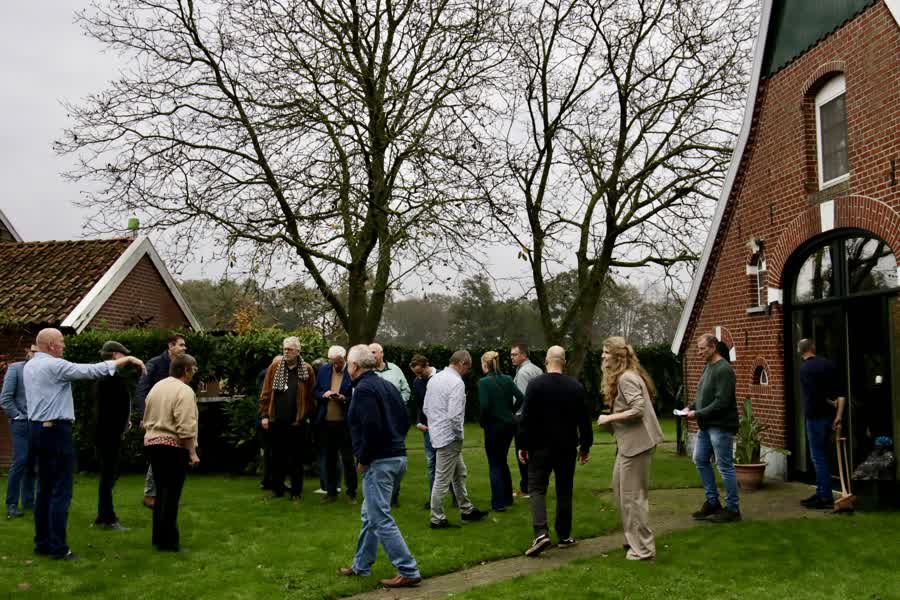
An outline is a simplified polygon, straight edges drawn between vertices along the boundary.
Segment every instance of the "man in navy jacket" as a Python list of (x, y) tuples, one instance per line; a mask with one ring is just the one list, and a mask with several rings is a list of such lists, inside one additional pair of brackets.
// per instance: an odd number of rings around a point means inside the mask
[(318, 369), (313, 395), (317, 403), (315, 424), (319, 429), (319, 438), (325, 449), (325, 478), (327, 495), (323, 498), (323, 502), (334, 502), (337, 498), (340, 479), (337, 458), (340, 454), (345, 480), (345, 490), (350, 501), (355, 501), (357, 486), (357, 477), (349, 429), (346, 420), (351, 394), (351, 380), (346, 367), (346, 350), (340, 346), (332, 346), (328, 351), (328, 362)]
[[(35, 463), (35, 456), (31, 449), (30, 423), (28, 419), (23, 372), (25, 362), (16, 362), (8, 366), (0, 394), (0, 407), (9, 419), (12, 441), (12, 463), (8, 473), (6, 499), (7, 518), (17, 518), (25, 515), (18, 507), (20, 498), (24, 509), (33, 510), (36, 484)], [(26, 362), (38, 349), (33, 344), (26, 352)]]
[(376, 362), (373, 353), (363, 344), (350, 349), (347, 368), (353, 381), (352, 401), (348, 413), (353, 449), (358, 461), (357, 471), (363, 475), (363, 490), (364, 500), (361, 510), (362, 526), (352, 566), (339, 569), (339, 573), (346, 576), (368, 576), (375, 559), (379, 542), (398, 572), (396, 577), (379, 581), (386, 587), (404, 587), (416, 585), (421, 581), (421, 574), (391, 513), (391, 499), (393, 492), (405, 473), (407, 461), (405, 439), (409, 424), (407, 409), (397, 388), (374, 373)]

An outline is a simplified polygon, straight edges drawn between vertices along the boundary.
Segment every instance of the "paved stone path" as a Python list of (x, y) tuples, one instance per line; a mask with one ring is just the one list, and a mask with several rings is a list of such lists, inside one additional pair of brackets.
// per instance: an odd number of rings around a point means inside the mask
[[(621, 547), (624, 539), (620, 533), (582, 540), (574, 547), (564, 550), (553, 547), (538, 558), (517, 557), (495, 561), (460, 571), (427, 579), (414, 588), (392, 590), (381, 589), (352, 596), (352, 600), (428, 600), (442, 598), (480, 586), (558, 568), (573, 560), (615, 554), (617, 559), (623, 559), (624, 553)], [(744, 520), (771, 520), (797, 518), (827, 518), (831, 512), (805, 510), (799, 504), (799, 499), (809, 496), (813, 487), (802, 484), (778, 482), (768, 482), (762, 491), (741, 494), (741, 509)], [(696, 526), (709, 527), (728, 527), (693, 520), (690, 515), (702, 502), (702, 490), (698, 488), (657, 490), (651, 490), (651, 525), (656, 536)]]

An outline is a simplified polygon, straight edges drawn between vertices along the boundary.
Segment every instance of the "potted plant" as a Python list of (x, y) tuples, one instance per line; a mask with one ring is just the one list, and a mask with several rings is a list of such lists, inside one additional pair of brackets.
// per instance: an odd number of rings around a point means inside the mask
[[(761, 433), (767, 428), (753, 413), (751, 400), (749, 396), (744, 402), (744, 411), (739, 420), (739, 427), (737, 433), (734, 459), (737, 482), (741, 490), (752, 491), (759, 489), (762, 484), (767, 463), (763, 459), (765, 454), (761, 452)], [(766, 452), (772, 451), (787, 455), (791, 453), (787, 450), (781, 449), (766, 450)]]

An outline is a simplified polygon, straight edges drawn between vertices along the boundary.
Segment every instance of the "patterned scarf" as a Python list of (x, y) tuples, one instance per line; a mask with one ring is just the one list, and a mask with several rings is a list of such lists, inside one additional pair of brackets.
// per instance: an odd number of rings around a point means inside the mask
[[(287, 360), (282, 357), (276, 372), (273, 383), (273, 390), (282, 392), (287, 389), (288, 375), (288, 369)], [(302, 359), (298, 358), (297, 373), (298, 381), (302, 382), (307, 380), (309, 376), (309, 372), (308, 365)]]

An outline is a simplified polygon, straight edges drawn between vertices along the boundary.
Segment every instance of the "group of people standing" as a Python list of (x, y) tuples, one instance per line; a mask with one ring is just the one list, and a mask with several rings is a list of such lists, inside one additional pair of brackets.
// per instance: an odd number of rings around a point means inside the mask
[(130, 367), (139, 370), (138, 397), (141, 403), (140, 424), (144, 431), (144, 444), (151, 469), (153, 502), (145, 502), (154, 509), (152, 543), (159, 551), (179, 551), (177, 520), (178, 503), (188, 467), (199, 463), (197, 452), (198, 414), (195, 395), (189, 384), (197, 370), (196, 360), (185, 353), (184, 336), (176, 335), (169, 338), (166, 360), (150, 360), (147, 366), (120, 343), (111, 340), (104, 343), (100, 353), (101, 363), (77, 364), (64, 360), (65, 338), (58, 329), (48, 328), (40, 331), (24, 362), (11, 364), (4, 381), (1, 405), (16, 425), (13, 467), (7, 491), (7, 517), (13, 519), (24, 515), (18, 508), (20, 495), (25, 509), (34, 509), (35, 553), (59, 560), (78, 560), (67, 544), (68, 513), (72, 497), (75, 462), (73, 427), (75, 416), (72, 381), (94, 380), (95, 414), (94, 439), (100, 463), (97, 515), (93, 526), (109, 530), (125, 530), (116, 515), (113, 503), (113, 488), (118, 475), (119, 453), (123, 437), (132, 425), (132, 393), (124, 370)]
[[(299, 500), (303, 492), (303, 466), (310, 423), (316, 428), (324, 450), (326, 502), (334, 502), (338, 494), (338, 463), (342, 466), (347, 497), (355, 503), (359, 476), (362, 480), (362, 524), (352, 565), (338, 570), (344, 576), (368, 576), (380, 543), (398, 574), (381, 582), (387, 587), (417, 585), (422, 577), (391, 512), (407, 467), (406, 437), (410, 422), (410, 397), (416, 402), (416, 426), (422, 433), (428, 474), (430, 527), (437, 530), (456, 527), (443, 510), (450, 493), (463, 521), (476, 522), (488, 515), (469, 499), (463, 450), (466, 389), (463, 378), (472, 368), (472, 358), (466, 350), (454, 351), (445, 370), (435, 369), (424, 355), (414, 355), (409, 366), (415, 375), (411, 388), (399, 367), (384, 360), (380, 344), (329, 348), (328, 361), (317, 370), (303, 360), (299, 338), (289, 336), (263, 375), (259, 403), (260, 427), (267, 432), (271, 453), (272, 496)], [(121, 439), (131, 426), (131, 393), (121, 370), (131, 366), (142, 373), (136, 393), (149, 463), (145, 504), (153, 508), (153, 545), (159, 550), (179, 551), (178, 504), (188, 468), (198, 463), (198, 411), (191, 382), (198, 369), (195, 359), (187, 354), (183, 335), (170, 336), (167, 350), (144, 365), (121, 344), (110, 340), (103, 345), (99, 364), (74, 364), (63, 359), (64, 337), (57, 329), (40, 331), (26, 361), (9, 367), (0, 399), (14, 429), (14, 458), (6, 498), (8, 518), (20, 517), (19, 499), (35, 513), (35, 553), (68, 560), (75, 559), (65, 540), (74, 466), (72, 381), (96, 379), (96, 441), (101, 465), (96, 526), (122, 530), (112, 503)], [(566, 352), (556, 345), (546, 350), (545, 372), (529, 360), (527, 345), (517, 343), (510, 351), (516, 377), (501, 374), (499, 353), (490, 351), (480, 357), (483, 376), (478, 382), (479, 417), (490, 474), (491, 510), (502, 513), (519, 497), (529, 499), (535, 538), (524, 554), (535, 557), (552, 545), (545, 502), (551, 473), (554, 477), (557, 501), (554, 525), (558, 548), (571, 547), (573, 490), (576, 467), (589, 461), (593, 437), (586, 391), (577, 380), (565, 374)], [(609, 337), (602, 345), (602, 391), (610, 411), (597, 419), (598, 425), (616, 437), (617, 449), (612, 478), (613, 496), (621, 512), (628, 560), (652, 560), (657, 552), (649, 520), (649, 476), (653, 453), (664, 438), (653, 405), (655, 386), (630, 345), (621, 337)], [(694, 457), (707, 497), (694, 517), (720, 523), (741, 520), (731, 446), (737, 426), (734, 371), (718, 350), (718, 340), (709, 334), (697, 339), (697, 350), (706, 362), (694, 400), (684, 415), (699, 422)], [(839, 428), (843, 397), (833, 401), (833, 368), (815, 358), (814, 342), (803, 340), (804, 391), (814, 403), (820, 395), (839, 410), (826, 416)], [(515, 491), (507, 454), (514, 441), (521, 476)], [(710, 461), (714, 457), (726, 486), (725, 504), (721, 504)], [(803, 502), (821, 507), (830, 489)], [(809, 442), (821, 453), (819, 438)], [(39, 484), (34, 495), (34, 464)]]

